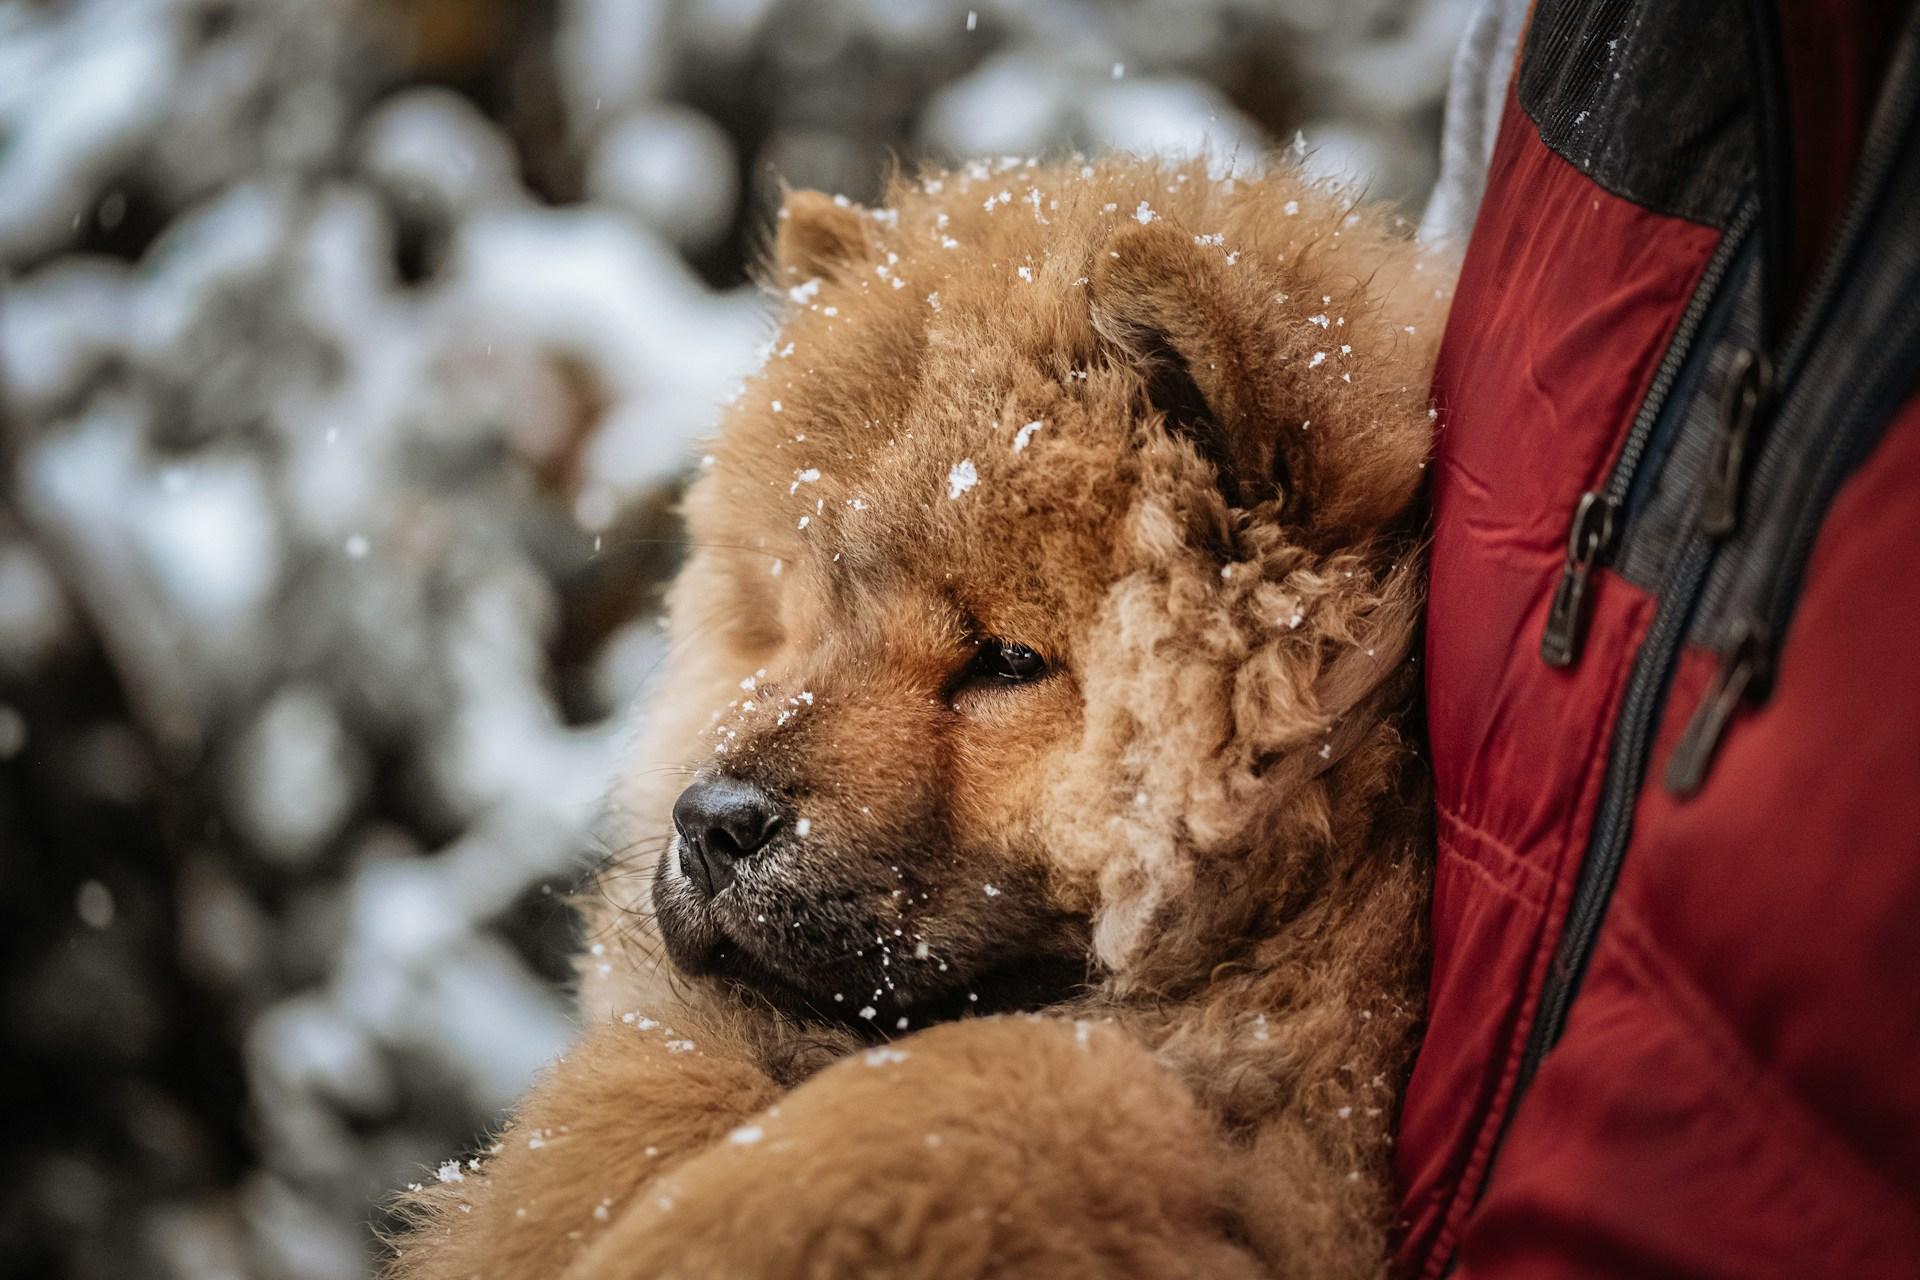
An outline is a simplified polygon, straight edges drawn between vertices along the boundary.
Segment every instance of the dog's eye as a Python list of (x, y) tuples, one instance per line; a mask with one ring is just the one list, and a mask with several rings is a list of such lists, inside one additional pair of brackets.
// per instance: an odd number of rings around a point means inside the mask
[(981, 644), (975, 660), (975, 669), (981, 676), (1014, 682), (1022, 682), (1037, 679), (1047, 674), (1047, 665), (1044, 659), (1030, 647), (1013, 642), (998, 640), (987, 640)]

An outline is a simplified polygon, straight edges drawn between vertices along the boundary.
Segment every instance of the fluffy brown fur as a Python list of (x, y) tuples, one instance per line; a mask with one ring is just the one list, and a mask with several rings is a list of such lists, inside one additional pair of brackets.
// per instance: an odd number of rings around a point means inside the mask
[[(1260, 177), (1212, 181), (1201, 168), (1116, 159), (1091, 165), (984, 165), (895, 185), (881, 213), (798, 192), (781, 212), (775, 286), (790, 299), (766, 366), (733, 407), (686, 507), (693, 552), (672, 593), (673, 659), (623, 795), (639, 852), (608, 869), (590, 913), (606, 949), (583, 968), (584, 1041), (536, 1089), (483, 1164), (408, 1198), (415, 1228), (398, 1242), (397, 1277), (1372, 1276), (1385, 1271), (1389, 1129), (1419, 1017), (1428, 870), (1423, 790), (1403, 729), (1421, 579), (1414, 509), (1430, 435), (1425, 389), (1444, 291), (1388, 215), (1279, 165)], [(780, 830), (717, 896), (698, 890), (667, 819), (679, 789), (722, 773), (779, 799)], [(1038, 679), (999, 679), (991, 657), (1003, 643), (1028, 646), (1047, 664)]]

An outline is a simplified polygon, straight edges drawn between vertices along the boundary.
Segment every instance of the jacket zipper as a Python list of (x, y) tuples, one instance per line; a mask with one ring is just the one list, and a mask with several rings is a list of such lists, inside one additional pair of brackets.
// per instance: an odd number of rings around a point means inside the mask
[[(1794, 521), (1756, 615), (1736, 621), (1712, 683), (1675, 746), (1663, 779), (1669, 791), (1683, 799), (1696, 793), (1703, 784), (1734, 713), (1744, 706), (1759, 705), (1770, 692), (1777, 645), (1783, 638), (1798, 598), (1804, 566), (1838, 487), (1852, 469), (1866, 443), (1875, 439), (1896, 407), (1883, 397), (1861, 396), (1829, 438), (1815, 468), (1789, 502)], [(1866, 380), (1870, 386), (1881, 384), (1889, 364), (1911, 353), (1883, 354)], [(1902, 331), (1914, 332), (1912, 315)], [(1909, 313), (1920, 314), (1920, 306), (1912, 306)]]
[[(1579, 989), (1623, 861), (1657, 723), (1669, 689), (1672, 670), (1720, 543), (1697, 523), (1683, 541), (1662, 584), (1648, 630), (1635, 655), (1615, 724), (1598, 808), (1568, 908), (1478, 1191), (1484, 1192), (1513, 1119), (1544, 1058), (1562, 1035), (1572, 1001)], [(1781, 216), (1777, 205), (1791, 193), (1775, 189), (1786, 177), (1775, 164), (1759, 164), (1760, 197), (1744, 204), (1698, 284), (1600, 498), (1616, 512), (1624, 502), (1658, 420), (1665, 415), (1678, 426), (1682, 413), (1665, 414), (1665, 403), (1710, 305), (1748, 230), (1771, 201), (1762, 238), (1762, 346), (1771, 334), (1768, 283), (1781, 277), (1782, 264), (1775, 261)], [(1567, 665), (1577, 659), (1584, 632), (1584, 580), (1559, 618), (1550, 616), (1541, 654), (1550, 664)], [(1748, 6), (1749, 36), (1757, 44), (1779, 40), (1779, 28), (1769, 6), (1759, 0)], [(1754, 421), (1729, 412), (1726, 421), (1744, 433), (1733, 451), (1741, 462)], [(1757, 77), (1760, 95), (1784, 95), (1784, 84), (1771, 77)], [(1762, 102), (1764, 133), (1770, 134), (1782, 119), (1777, 109)], [(1756, 137), (1758, 150), (1784, 151), (1779, 137)], [(1549, 647), (1557, 622), (1565, 639)], [(1600, 558), (1596, 556), (1581, 575), (1586, 578)], [(1764, 396), (1754, 395), (1755, 410), (1764, 406)], [(1459, 1256), (1453, 1255), (1444, 1269), (1450, 1273)], [(1756, 56), (1756, 64), (1769, 64), (1769, 56)]]
[[(1652, 729), (1665, 700), (1672, 664), (1694, 614), (1694, 607), (1718, 544), (1695, 527), (1684, 536), (1656, 601), (1654, 613), (1627, 680), (1609, 752), (1601, 798), (1559, 942), (1545, 980), (1493, 1149), (1496, 1158), (1520, 1101), (1548, 1051), (1559, 1038), (1619, 873), (1651, 747)], [(1665, 404), (1713, 305), (1757, 220), (1757, 205), (1749, 200), (1735, 216), (1695, 290), (1604, 491), (1583, 495), (1574, 525), (1599, 520), (1590, 507), (1602, 507), (1607, 526), (1617, 526), (1636, 514), (1627, 501), (1638, 469), (1660, 429), (1677, 431), (1684, 419), (1686, 404)], [(1576, 587), (1568, 663), (1576, 659), (1583, 626)], [(1608, 527), (1605, 545), (1609, 555), (1618, 540), (1619, 527)], [(1695, 395), (1712, 394), (1703, 385)]]
[(1751, 438), (1770, 408), (1775, 383), (1771, 361), (1758, 348), (1748, 347), (1735, 352), (1728, 376), (1729, 391), (1723, 402), (1723, 419), (1709, 464), (1699, 521), (1701, 531), (1714, 538), (1725, 538), (1737, 530)]
[(1717, 745), (1736, 711), (1744, 702), (1759, 700), (1770, 682), (1772, 657), (1768, 627), (1761, 623), (1746, 618), (1734, 625), (1733, 638), (1724, 651), (1715, 676), (1670, 757), (1664, 780), (1668, 790), (1681, 797), (1693, 795), (1702, 785)]
[(1653, 727), (1665, 698), (1673, 662), (1693, 613), (1700, 586), (1713, 559), (1715, 543), (1696, 531), (1683, 545), (1632, 668), (1616, 724), (1600, 805), (1594, 821), (1588, 850), (1520, 1062), (1506, 1124), (1549, 1049), (1557, 1042), (1602, 921), (1622, 863), (1650, 747)]
[[(1797, 601), (1804, 567), (1833, 497), (1865, 446), (1876, 438), (1906, 388), (1898, 384), (1897, 368), (1913, 354), (1898, 335), (1912, 335), (1920, 325), (1920, 300), (1909, 295), (1893, 340), (1882, 345), (1843, 418), (1825, 438), (1823, 451), (1785, 507), (1793, 520), (1756, 615), (1737, 620), (1710, 686), (1676, 744), (1663, 779), (1670, 792), (1685, 799), (1701, 788), (1726, 730), (1740, 707), (1760, 704), (1770, 692), (1774, 664)], [(1908, 34), (1886, 79), (1892, 93), (1879, 123), (1867, 139), (1834, 244), (1818, 278), (1820, 282), (1788, 349), (1784, 385), (1791, 386), (1808, 362), (1813, 343), (1836, 302), (1851, 291), (1862, 268), (1853, 251), (1882, 202), (1876, 198), (1910, 140), (1920, 107), (1920, 40)], [(1744, 426), (1725, 480), (1727, 497), (1720, 506), (1712, 489), (1702, 510), (1701, 530), (1713, 537), (1734, 527), (1716, 522), (1718, 515), (1737, 518), (1739, 497), (1745, 486), (1737, 456), (1746, 449), (1756, 416)], [(1776, 438), (1764, 442), (1750, 485), (1764, 493), (1790, 462), (1794, 441)], [(1909, 238), (1889, 237), (1881, 270), (1906, 280), (1920, 279), (1920, 249)], [(1701, 607), (1716, 617), (1733, 587), (1733, 574), (1723, 571), (1707, 584)]]
[[(1586, 596), (1593, 569), (1606, 561), (1623, 520), (1617, 519), (1665, 406), (1665, 402), (1709, 305), (1749, 228), (1758, 223), (1761, 242), (1761, 348), (1767, 348), (1778, 335), (1792, 223), (1791, 157), (1779, 20), (1772, 0), (1748, 0), (1745, 9), (1745, 35), (1756, 94), (1754, 163), (1761, 200), (1744, 205), (1722, 239), (1684, 314), (1599, 500), (1609, 508), (1604, 518), (1587, 512), (1589, 494), (1583, 494), (1576, 508), (1567, 559), (1542, 636), (1541, 657), (1549, 666), (1566, 667), (1578, 660), (1586, 629)], [(1760, 351), (1749, 352), (1729, 406), (1727, 422), (1717, 442), (1708, 497), (1711, 526), (1723, 536), (1734, 528), (1748, 442), (1772, 389), (1771, 366)], [(1588, 526), (1607, 529), (1607, 543), (1575, 542), (1584, 517)]]
[[(1733, 381), (1724, 420), (1739, 436), (1719, 446), (1716, 484), (1730, 484), (1730, 494), (1705, 494), (1701, 517), (1674, 558), (1626, 686), (1609, 753), (1601, 800), (1563, 928), (1479, 1187), (1483, 1193), (1514, 1116), (1545, 1055), (1559, 1039), (1590, 956), (1623, 860), (1652, 742), (1678, 653), (1697, 610), (1722, 605), (1733, 586), (1725, 569), (1711, 581), (1729, 511), (1737, 525), (1741, 494), (1771, 484), (1791, 442), (1765, 440), (1749, 478), (1744, 459), (1765, 423), (1775, 381), (1759, 360), (1741, 362), (1761, 366)], [(1920, 20), (1910, 19), (1885, 82), (1890, 95), (1866, 142), (1847, 205), (1810, 305), (1804, 309), (1788, 345), (1778, 386), (1793, 386), (1836, 298), (1891, 166), (1899, 159), (1920, 93)], [(1713, 686), (1685, 736), (1698, 738), (1700, 777), (1726, 724), (1743, 701), (1766, 693), (1779, 630), (1755, 619), (1736, 627)], [(1816, 469), (1821, 484), (1808, 484), (1800, 497), (1829, 496), (1876, 425), (1873, 405), (1862, 395)], [(1800, 504), (1788, 545), (1795, 555), (1770, 588), (1767, 615), (1782, 620), (1791, 612), (1800, 567), (1825, 515), (1825, 504)], [(1910, 268), (1920, 251), (1901, 245), (1900, 266)], [(1638, 466), (1638, 453), (1623, 449), (1622, 463)], [(1754, 29), (1777, 37), (1779, 29), (1770, 22)], [(1577, 657), (1579, 625), (1575, 620), (1571, 653)], [(1875, 371), (1883, 371), (1898, 354), (1883, 356)], [(1459, 1259), (1455, 1252), (1442, 1269), (1450, 1275)], [(1762, 92), (1783, 92), (1777, 83)]]
[[(1559, 1037), (1589, 959), (1626, 850), (1656, 726), (1688, 625), (1701, 609), (1716, 610), (1732, 587), (1726, 573), (1707, 581), (1723, 542), (1702, 519), (1683, 543), (1659, 597), (1653, 620), (1636, 655), (1615, 728), (1600, 805), (1590, 835), (1588, 850), (1525, 1048), (1504, 1126), (1510, 1123), (1518, 1099)], [(1828, 313), (1852, 282), (1857, 246), (1868, 226), (1889, 171), (1900, 157), (1920, 94), (1919, 41), (1907, 36), (1885, 83), (1892, 94), (1869, 137), (1838, 228), (1809, 305), (1803, 308), (1785, 347), (1782, 385), (1790, 387), (1805, 367)], [(1682, 776), (1703, 769), (1732, 715), (1746, 700), (1763, 696), (1769, 686), (1782, 611), (1791, 607), (1791, 595), (1776, 590), (1769, 615), (1737, 626), (1710, 689), (1677, 751)], [(1733, 384), (1725, 419), (1747, 434), (1764, 429), (1772, 378), (1762, 372), (1766, 382), (1755, 396), (1751, 373)], [(1815, 476), (1831, 488), (1862, 435), (1877, 425), (1866, 407), (1833, 436)], [(1737, 482), (1733, 506), (1737, 510), (1739, 489), (1769, 485), (1785, 466), (1792, 441), (1777, 437), (1765, 441), (1749, 480)], [(1792, 546), (1810, 545), (1824, 514), (1824, 504), (1799, 503)], [(1909, 354), (1889, 342), (1875, 369), (1881, 369)], [(1748, 415), (1739, 402), (1751, 398), (1755, 413)], [(1902, 246), (1903, 262), (1920, 251)], [(1809, 484), (1805, 499), (1826, 491)], [(1763, 356), (1745, 364), (1765, 369)]]
[(1584, 641), (1588, 615), (1587, 603), (1592, 571), (1607, 564), (1618, 544), (1636, 475), (1660, 428), (1677, 429), (1678, 415), (1665, 413), (1668, 399), (1709, 309), (1758, 215), (1751, 201), (1739, 209), (1702, 273), (1607, 479), (1601, 489), (1580, 494), (1569, 527), (1565, 561), (1539, 642), (1541, 659), (1552, 667), (1569, 667), (1577, 661)]

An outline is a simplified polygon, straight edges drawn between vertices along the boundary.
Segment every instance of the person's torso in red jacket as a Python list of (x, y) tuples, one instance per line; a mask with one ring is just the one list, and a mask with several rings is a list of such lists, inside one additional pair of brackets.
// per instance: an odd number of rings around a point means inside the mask
[[(1485, 1275), (1920, 1275), (1920, 400), (1912, 395), (1920, 348), (1880, 318), (1905, 304), (1848, 278), (1813, 341), (1767, 325), (1763, 139), (1752, 126), (1756, 73), (1742, 3), (1581, 5), (1541, 0), (1514, 81), (1435, 379), (1444, 425), (1437, 452), (1427, 679), (1440, 835), (1428, 1032), (1403, 1109), (1398, 1151), (1408, 1273)], [(1830, 6), (1782, 22), (1796, 220), (1775, 265), (1792, 299), (1820, 296), (1813, 249), (1846, 229), (1845, 193), (1858, 158), (1876, 155), (1868, 123), (1905, 6)], [(1840, 483), (1796, 560), (1792, 488), (1755, 456), (1799, 436), (1790, 474), (1829, 451)], [(1763, 359), (1785, 386), (1778, 413), (1763, 394), (1733, 506), (1707, 515), (1740, 398)], [(1569, 574), (1569, 532), (1586, 493), (1596, 555), (1590, 573)], [(1728, 658), (1751, 630), (1767, 663), (1748, 689)], [(1833, 351), (1861, 354), (1840, 387), (1819, 386)], [(1548, 629), (1558, 629), (1564, 666), (1542, 659)], [(1883, 329), (1847, 333), (1853, 303)]]

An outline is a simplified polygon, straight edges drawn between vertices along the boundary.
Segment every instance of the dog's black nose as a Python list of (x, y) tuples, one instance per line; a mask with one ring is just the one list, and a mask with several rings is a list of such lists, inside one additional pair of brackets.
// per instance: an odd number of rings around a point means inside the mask
[(738, 863), (765, 847), (781, 823), (780, 810), (774, 798), (758, 785), (737, 778), (717, 777), (695, 783), (683, 791), (673, 807), (673, 820), (681, 837), (680, 856), (682, 870), (708, 898), (717, 894), (735, 881)]

